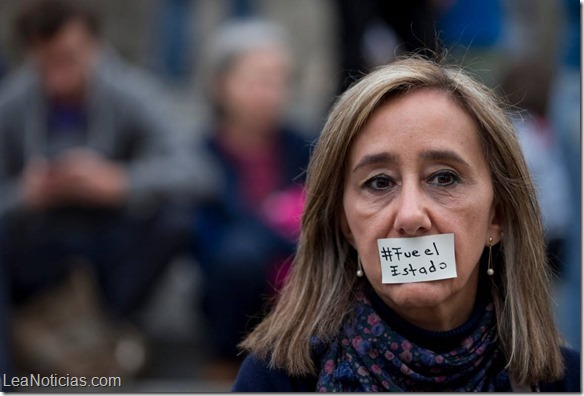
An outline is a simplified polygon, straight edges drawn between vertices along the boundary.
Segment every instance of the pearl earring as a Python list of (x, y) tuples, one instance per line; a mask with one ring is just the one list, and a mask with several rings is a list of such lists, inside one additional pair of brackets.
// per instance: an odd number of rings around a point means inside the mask
[(492, 267), (492, 245), (493, 239), (491, 236), (489, 239), (489, 247), (488, 266), (487, 273), (489, 276), (493, 276), (494, 275), (494, 271)]
[(356, 273), (357, 277), (363, 277), (364, 273), (362, 268), (362, 264), (359, 255), (358, 258), (358, 269)]

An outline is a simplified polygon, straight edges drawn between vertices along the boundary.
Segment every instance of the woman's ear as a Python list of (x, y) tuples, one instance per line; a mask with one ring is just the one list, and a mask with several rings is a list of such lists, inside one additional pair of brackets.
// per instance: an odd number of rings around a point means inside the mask
[(352, 247), (356, 249), (355, 242), (354, 238), (343, 209), (341, 212), (339, 216), (340, 220), (340, 224), (341, 230), (343, 234), (346, 239), (351, 245)]
[(501, 242), (503, 233), (502, 217), (501, 208), (499, 204), (493, 204), (491, 209), (489, 227), (488, 232), (488, 236), (493, 238), (493, 244), (497, 244), (497, 243)]

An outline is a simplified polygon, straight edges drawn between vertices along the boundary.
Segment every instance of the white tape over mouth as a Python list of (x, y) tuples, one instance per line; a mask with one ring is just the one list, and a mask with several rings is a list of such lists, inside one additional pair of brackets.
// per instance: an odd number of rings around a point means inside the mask
[(405, 238), (389, 238), (377, 240), (382, 273), (382, 284), (393, 284), (432, 281), (457, 277), (454, 247), (454, 233)]

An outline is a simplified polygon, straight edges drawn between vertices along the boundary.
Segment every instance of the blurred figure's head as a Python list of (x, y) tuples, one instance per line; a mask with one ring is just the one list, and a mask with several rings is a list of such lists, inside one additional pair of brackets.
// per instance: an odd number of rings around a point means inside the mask
[(39, 72), (41, 80), (47, 94), (57, 100), (69, 101), (78, 99), (83, 96), (97, 54), (99, 26), (97, 14), (84, 2), (68, 0), (36, 0), (25, 4), (21, 10), (16, 21), (16, 33)]
[(256, 126), (260, 129), (268, 128), (279, 122), (288, 98), (292, 68), (292, 57), (286, 39), (286, 34), (282, 27), (269, 22), (257, 20), (229, 22), (222, 26), (211, 41), (208, 56), (210, 91), (217, 115), (226, 122), (238, 123), (250, 126)]

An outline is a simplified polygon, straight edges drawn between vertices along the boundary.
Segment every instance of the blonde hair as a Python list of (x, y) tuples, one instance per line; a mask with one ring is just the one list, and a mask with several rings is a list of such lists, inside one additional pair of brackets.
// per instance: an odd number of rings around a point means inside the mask
[(290, 375), (315, 374), (315, 367), (311, 358), (310, 343), (313, 336), (326, 341), (335, 336), (345, 316), (353, 306), (355, 293), (364, 283), (356, 277), (356, 253), (343, 236), (340, 225), (346, 159), (353, 140), (376, 109), (386, 101), (420, 88), (431, 88), (445, 91), (476, 121), (484, 154), (490, 168), (495, 200), (503, 220), (503, 236), (500, 262), (494, 263), (496, 272), (491, 281), (491, 292), (496, 311), (499, 343), (506, 357), (508, 370), (518, 384), (529, 385), (542, 381), (558, 380), (563, 374), (563, 361), (560, 349), (561, 340), (554, 325), (549, 296), (550, 278), (538, 205), (535, 192), (514, 129), (496, 96), (458, 68), (451, 68), (414, 55), (378, 69), (363, 78), (340, 97), (330, 113), (308, 167), (306, 189), (307, 197), (298, 249), (289, 278), (272, 311), (241, 344), (244, 349), (269, 362), (270, 367), (284, 368)]

